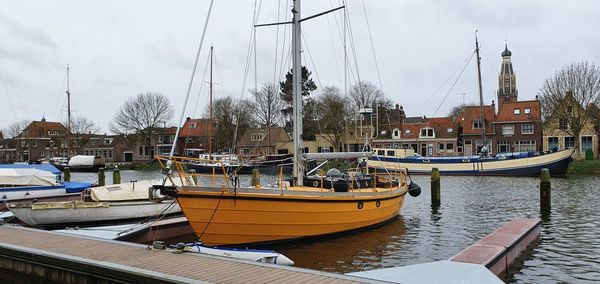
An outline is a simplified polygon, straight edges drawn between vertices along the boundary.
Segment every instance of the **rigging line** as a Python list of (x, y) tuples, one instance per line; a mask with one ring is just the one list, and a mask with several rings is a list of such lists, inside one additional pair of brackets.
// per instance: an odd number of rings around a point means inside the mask
[[(180, 129), (184, 119), (185, 111), (191, 90), (200, 54), (204, 39), (209, 20), (214, 0), (211, 0), (207, 14), (201, 38), (197, 51), (193, 68), (190, 80), (187, 89), (186, 96), (180, 118), (177, 128), (174, 141), (177, 141), (179, 135)], [(173, 143), (169, 156), (172, 157), (174, 154), (176, 143)]]
[[(276, 28), (275, 49), (275, 53), (274, 51), (275, 56), (274, 60), (273, 81), (273, 85), (276, 86), (277, 78), (277, 67), (278, 63), (277, 58), (278, 60), (278, 55), (279, 49), (278, 51), (279, 45), (279, 35), (280, 25), (277, 25)], [(277, 18), (276, 22), (280, 22), (281, 10), (281, 0), (278, 0), (277, 17)]]
[[(281, 59), (280, 66), (278, 74), (280, 79), (283, 73), (284, 75), (284, 68), (288, 57), (286, 55), (286, 49), (289, 54), (291, 51), (291, 45), (290, 43), (290, 48), (289, 50), (285, 48), (286, 46), (286, 40), (288, 29), (284, 27), (283, 30), (283, 37), (281, 51)], [(286, 1), (286, 7), (289, 2)]]
[(473, 56), (474, 56), (475, 52), (473, 51), (459, 66), (439, 87), (435, 90), (431, 96), (426, 99), (424, 103), (419, 106), (419, 109), (421, 109), (446, 85), (460, 70), (464, 68), (464, 64), (465, 66), (469, 60), (470, 61)]
[(452, 85), (443, 99), (441, 103), (440, 103), (435, 111), (432, 116), (434, 118), (437, 113), (437, 112), (443, 104), (457, 83), (461, 76), (468, 66), (468, 63), (472, 60), (473, 56), (472, 55), (469, 59), (469, 61), (464, 66), (460, 73)]
[[(303, 32), (301, 32), (302, 40), (303, 38), (304, 47), (305, 47), (308, 54), (308, 56), (312, 65), (313, 65), (313, 70), (314, 72), (320, 87), (322, 89), (323, 86), (321, 82), (320, 78), (318, 74), (316, 65), (314, 63), (312, 56), (308, 47), (308, 43), (305, 38)], [(306, 57), (303, 53), (304, 58), (306, 61)]]
[[(11, 86), (14, 93), (16, 99), (15, 99), (17, 106), (21, 107), (21, 109), (25, 115), (25, 116), (29, 121), (29, 116), (24, 107), (20, 99), (13, 82), (12, 81), (9, 74), (5, 64), (4, 65), (4, 61), (0, 60), (0, 64), (2, 65), (6, 80), (6, 84), (4, 84), (5, 91), (10, 101), (11, 94), (8, 89), (7, 85)], [(13, 108), (11, 108), (11, 112), (13, 112), (13, 116), (17, 119), (17, 116)]]
[[(207, 61), (206, 61), (204, 70), (200, 86), (198, 93), (193, 111), (191, 118), (193, 119), (195, 117), (198, 106), (198, 103), (201, 96), (207, 71), (206, 65), (207, 66), (208, 66), (210, 58), (210, 53), (207, 57)], [(185, 150), (187, 150), (188, 142), (189, 144), (188, 139), (184, 139), (184, 144), (183, 148), (185, 154)], [(172, 142), (176, 144), (176, 141)], [(183, 127), (183, 126), (184, 125), (180, 126)]]
[[(253, 44), (254, 40), (253, 35), (254, 27), (257, 23), (257, 0), (254, 0), (254, 8), (252, 24), (250, 28), (250, 33), (248, 45), (247, 50), (247, 54), (245, 68), (240, 97), (240, 101), (242, 101), (244, 96), (249, 71), (250, 63), (252, 58)], [(237, 134), (239, 126), (239, 120), (241, 113), (241, 108), (238, 108), (237, 113), (233, 139), (231, 146), (234, 150), (237, 142)]]
[(354, 61), (355, 62), (356, 74), (359, 83), (361, 80), (359, 70), (357, 57), (355, 44), (353, 34), (352, 26), (348, 11), (348, 6), (343, 10), (346, 12), (348, 29), (348, 34), (350, 42), (351, 49)]
[[(333, 56), (336, 66), (336, 71), (338, 79), (338, 83), (341, 87), (342, 83), (342, 79), (341, 78), (339, 65), (336, 54), (338, 54), (337, 53), (333, 39), (333, 36), (329, 36), (329, 37), (333, 52)], [(331, 22), (329, 18), (330, 17), (326, 17), (328, 25), (328, 30), (330, 35), (333, 35), (331, 28)]]
[(369, 35), (370, 43), (372, 51), (373, 57), (377, 72), (378, 79), (381, 91), (383, 92), (383, 88), (381, 79), (379, 66), (378, 63), (376, 56), (372, 35), (368, 18), (366, 8), (364, 1), (365, 0), (362, 0), (362, 4), (363, 10), (365, 16), (366, 24)]
[(65, 77), (64, 75), (63, 80), (60, 87), (60, 91), (58, 93), (56, 102), (54, 107), (53, 110), (52, 118), (55, 119), (57, 115), (56, 114), (57, 112), (60, 108), (61, 98), (65, 99), (65, 97), (63, 96), (65, 88), (66, 76), (67, 76), (65, 72)]
[(495, 64), (493, 64), (485, 54), (481, 52), (481, 47), (480, 50), (480, 55), (481, 53), (486, 60), (492, 67), (497, 73), (498, 75), (500, 72), (501, 71), (497, 69)]

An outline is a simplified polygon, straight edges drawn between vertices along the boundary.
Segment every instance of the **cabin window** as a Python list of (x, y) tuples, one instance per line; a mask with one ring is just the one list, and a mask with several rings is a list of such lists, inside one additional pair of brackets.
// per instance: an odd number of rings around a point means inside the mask
[(587, 149), (588, 150), (592, 150), (592, 136), (582, 136), (581, 139), (581, 153), (585, 153)]
[(502, 128), (502, 134), (505, 135), (513, 135), (514, 133), (514, 125), (510, 124), (511, 125), (503, 125)]
[(409, 148), (409, 144), (408, 143), (404, 143), (400, 146), (404, 149), (408, 149)]
[(388, 150), (387, 152), (387, 156), (393, 156), (391, 157), (395, 156), (395, 151), (391, 150)]
[(530, 114), (531, 113), (531, 109), (529, 108), (524, 108), (524, 114)]
[(513, 110), (515, 115), (519, 115), (521, 113), (519, 108), (516, 108)]
[(383, 150), (377, 150), (377, 155), (382, 156), (386, 155), (385, 154), (385, 151)]
[(564, 138), (565, 142), (565, 148), (574, 148), (575, 146), (575, 140), (573, 136), (567, 136)]
[(472, 123), (472, 128), (475, 129), (480, 129), (482, 128), (482, 124), (480, 119), (474, 119)]
[(533, 134), (534, 132), (534, 128), (533, 124), (522, 124), (521, 127), (521, 133), (524, 134)]

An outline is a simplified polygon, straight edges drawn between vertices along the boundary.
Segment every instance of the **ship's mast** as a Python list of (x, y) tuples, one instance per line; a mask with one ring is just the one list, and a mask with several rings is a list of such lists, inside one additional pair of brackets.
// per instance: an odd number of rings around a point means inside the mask
[(209, 93), (209, 128), (208, 126), (209, 136), (208, 147), (209, 159), (212, 152), (212, 134), (213, 112), (213, 69), (213, 46), (211, 46), (210, 53), (210, 72)]
[(292, 25), (292, 33), (293, 65), (292, 74), (293, 72), (293, 111), (294, 115), (293, 126), (293, 137), (295, 153), (294, 160), (294, 170), (293, 175), (296, 180), (297, 185), (303, 185), (303, 177), (304, 173), (302, 155), (303, 150), (302, 131), (302, 103), (301, 74), (302, 70), (301, 59), (301, 26), (300, 22), (301, 16), (300, 10), (301, 12), (300, 0), (294, 0), (292, 11), (293, 16)]
[(480, 106), (480, 111), (482, 126), (482, 137), (483, 141), (482, 142), (482, 146), (486, 146), (486, 136), (485, 132), (486, 128), (486, 123), (484, 113), (483, 101), (482, 84), (481, 75), (480, 64), (479, 45), (478, 47), (477, 30), (475, 36), (476, 42), (476, 53), (477, 61), (478, 83), (479, 90)]
[(72, 149), (71, 128), (71, 110), (70, 101), (69, 72), (69, 65), (67, 65), (67, 76), (66, 85), (67, 105), (67, 116), (68, 114), (67, 123), (67, 131), (66, 135), (67, 139), (67, 157), (70, 157), (72, 153)]

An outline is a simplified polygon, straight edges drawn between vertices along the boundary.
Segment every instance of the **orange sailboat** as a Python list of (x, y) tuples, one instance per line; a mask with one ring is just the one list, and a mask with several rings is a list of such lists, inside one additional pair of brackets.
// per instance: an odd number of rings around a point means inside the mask
[[(202, 242), (208, 245), (237, 245), (260, 244), (320, 236), (367, 228), (391, 220), (397, 216), (403, 204), (407, 192), (416, 196), (421, 189), (410, 187), (410, 180), (405, 169), (398, 169), (392, 174), (375, 174), (350, 173), (341, 178), (345, 185), (325, 189), (323, 180), (315, 187), (303, 186), (304, 170), (303, 158), (300, 154), (303, 148), (301, 136), (302, 126), (301, 78), (300, 29), (300, 9), (299, 0), (294, 1), (292, 24), (293, 28), (292, 47), (293, 51), (294, 137), (295, 158), (294, 165), (294, 180), (291, 185), (280, 176), (279, 182), (273, 185), (265, 185), (241, 186), (236, 176), (223, 171), (223, 175), (206, 177), (202, 174), (188, 174), (184, 165), (191, 160), (199, 160), (173, 156), (173, 148), (170, 156), (157, 157), (163, 166), (167, 176), (163, 185), (156, 185), (151, 189), (175, 197), (192, 227)], [(372, 153), (339, 153), (349, 157), (365, 157)], [(358, 183), (358, 178), (364, 178)]]

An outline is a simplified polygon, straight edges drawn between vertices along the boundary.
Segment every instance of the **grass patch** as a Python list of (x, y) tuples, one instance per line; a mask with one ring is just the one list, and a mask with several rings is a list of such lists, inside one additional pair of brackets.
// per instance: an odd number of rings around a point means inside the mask
[(582, 174), (593, 174), (600, 175), (600, 160), (574, 160), (569, 166), (568, 170), (568, 174), (575, 174), (573, 175)]

